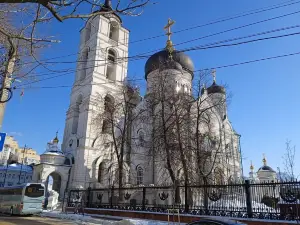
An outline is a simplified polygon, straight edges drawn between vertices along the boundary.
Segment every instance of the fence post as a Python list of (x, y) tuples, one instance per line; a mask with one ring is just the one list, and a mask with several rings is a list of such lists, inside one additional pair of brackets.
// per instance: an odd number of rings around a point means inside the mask
[(245, 180), (245, 186), (246, 202), (247, 210), (248, 218), (252, 218), (253, 216), (252, 201), (250, 186), (250, 182), (249, 180)]
[(91, 191), (91, 187), (88, 187), (87, 192), (87, 207), (90, 208), (91, 204), (91, 200), (90, 195)]
[(71, 189), (68, 193), (68, 195), (67, 199), (68, 197), (67, 202), (68, 207), (69, 206), (71, 199), (71, 191), (72, 193)]
[(145, 210), (146, 198), (146, 187), (143, 187), (142, 191), (143, 189), (143, 193), (142, 206), (142, 210), (144, 211)]
[(111, 187), (111, 192), (110, 205), (111, 209), (113, 206), (113, 202), (114, 190), (114, 186)]
[(188, 213), (189, 209), (189, 201), (188, 196), (189, 198), (188, 192), (188, 188), (187, 181), (185, 181), (185, 213)]

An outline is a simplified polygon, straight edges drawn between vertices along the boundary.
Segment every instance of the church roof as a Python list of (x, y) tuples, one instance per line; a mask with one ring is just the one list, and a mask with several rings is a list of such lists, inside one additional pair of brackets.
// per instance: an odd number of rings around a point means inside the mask
[(3, 166), (0, 166), (0, 170), (16, 171), (20, 171), (22, 168), (22, 171), (32, 172), (33, 170), (32, 166), (26, 165), (22, 164), (24, 165), (21, 164), (16, 163), (7, 165)]
[(219, 93), (226, 94), (226, 91), (224, 87), (216, 84), (215, 80), (211, 86), (207, 88), (207, 92), (208, 94)]
[(49, 151), (42, 154), (43, 155), (53, 155), (60, 156), (64, 156), (64, 154), (62, 152), (58, 151)]
[(192, 75), (193, 78), (193, 74), (194, 68), (193, 62), (190, 57), (183, 52), (174, 50), (171, 54), (172, 54), (172, 60), (170, 57), (170, 53), (166, 50), (162, 50), (152, 55), (147, 61), (145, 65), (145, 77), (146, 81), (147, 79), (148, 74), (157, 69), (164, 67), (178, 69), (178, 65), (180, 65), (182, 69), (186, 71)]
[(258, 172), (263, 171), (276, 172), (269, 166), (265, 165), (261, 167), (258, 169)]

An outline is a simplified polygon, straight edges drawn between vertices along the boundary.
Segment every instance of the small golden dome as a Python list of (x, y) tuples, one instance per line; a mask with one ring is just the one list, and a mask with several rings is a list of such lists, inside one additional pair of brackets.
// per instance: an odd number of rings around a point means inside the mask
[(57, 144), (59, 141), (58, 137), (57, 136), (58, 132), (56, 132), (56, 137), (52, 140), (54, 141), (52, 142)]
[(254, 167), (251, 160), (250, 170), (254, 171), (252, 170), (254, 170)]
[(267, 165), (267, 161), (264, 154), (263, 155), (263, 160), (262, 161), (265, 167)]

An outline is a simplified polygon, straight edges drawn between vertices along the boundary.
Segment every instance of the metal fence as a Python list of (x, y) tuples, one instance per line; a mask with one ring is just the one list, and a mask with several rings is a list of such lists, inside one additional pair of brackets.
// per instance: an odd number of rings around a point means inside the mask
[(102, 189), (70, 190), (68, 198), (68, 206), (72, 207), (79, 198), (87, 208), (102, 208), (126, 210), (160, 212), (165, 213), (172, 209), (175, 209), (182, 213), (197, 215), (223, 216), (243, 218), (253, 218), (277, 220), (300, 220), (300, 182), (296, 181), (292, 182), (251, 183), (247, 180), (241, 184), (215, 185), (189, 185), (173, 187), (174, 186), (147, 186), (116, 188), (114, 187)]

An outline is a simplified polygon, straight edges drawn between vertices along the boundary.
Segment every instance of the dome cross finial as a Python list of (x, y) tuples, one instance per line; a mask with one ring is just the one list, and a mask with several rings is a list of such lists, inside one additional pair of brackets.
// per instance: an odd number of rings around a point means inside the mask
[(169, 18), (168, 21), (167, 25), (164, 27), (164, 31), (165, 30), (167, 31), (166, 35), (168, 38), (166, 46), (166, 48), (169, 52), (170, 53), (170, 57), (172, 57), (171, 53), (174, 51), (173, 43), (172, 43), (171, 39), (172, 31), (171, 33), (171, 28), (175, 23), (175, 21)]
[(59, 142), (58, 135), (58, 130), (56, 133), (56, 137), (53, 139), (53, 143), (57, 143), (56, 144)]
[(212, 69), (211, 74), (213, 78), (213, 83), (216, 83), (216, 69)]
[(252, 159), (251, 162), (250, 169), (252, 173), (254, 169), (254, 167), (252, 163)]
[(263, 156), (263, 160), (262, 160), (265, 167), (267, 165), (267, 161), (264, 153)]

